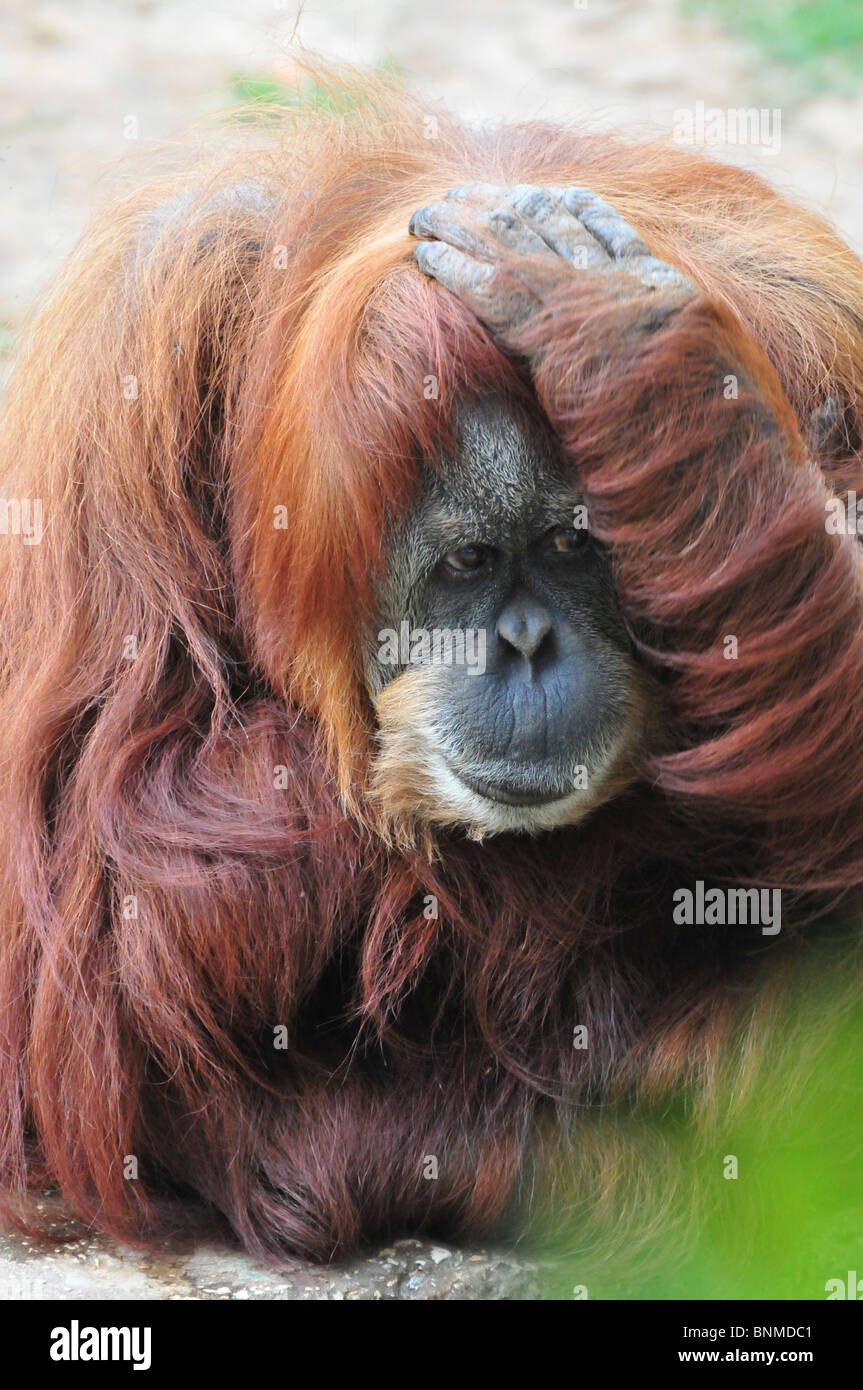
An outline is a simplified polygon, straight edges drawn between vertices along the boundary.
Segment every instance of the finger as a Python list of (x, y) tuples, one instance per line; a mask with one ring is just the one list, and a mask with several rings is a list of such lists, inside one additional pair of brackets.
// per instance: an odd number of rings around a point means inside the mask
[(461, 250), (443, 241), (424, 241), (419, 242), (414, 251), (414, 259), (422, 272), (457, 294), (478, 293), (487, 288), (493, 275), (493, 269), (489, 264), (478, 261)]
[(609, 264), (609, 255), (565, 205), (560, 197), (552, 190), (529, 185), (516, 185), (509, 192), (510, 202), (526, 225), (537, 234), (551, 250), (579, 268), (597, 267)]
[(518, 325), (531, 312), (532, 298), (518, 283), (501, 274), (498, 266), (477, 261), (463, 252), (440, 241), (421, 241), (414, 251), (414, 258), (420, 270), (460, 298), (482, 323), (493, 331), (501, 333)]
[(428, 205), (414, 213), (409, 224), (410, 233), (427, 240), (433, 238), (444, 241), (478, 258), (497, 261), (505, 253), (527, 255), (548, 251), (547, 245), (539, 235), (526, 224), (515, 209), (505, 203), (491, 207), (482, 207), (468, 201), (449, 197), (442, 201)]
[[(614, 208), (595, 194), (585, 188), (568, 188), (559, 191), (564, 204), (614, 260), (625, 263), (618, 268), (631, 270), (645, 284), (665, 290), (680, 289), (692, 293), (696, 288), (679, 270), (656, 257), (643, 239)], [(625, 265), (627, 261), (632, 263), (630, 268)]]
[(608, 254), (616, 259), (625, 258), (648, 257), (652, 254), (644, 241), (614, 208), (597, 195), (584, 188), (570, 187), (560, 191), (561, 200), (565, 206), (593, 236)]
[(500, 250), (489, 237), (487, 231), (476, 225), (473, 211), (455, 201), (443, 200), (418, 209), (411, 218), (408, 229), (411, 235), (424, 240), (435, 239), (474, 257), (485, 260), (498, 259)]

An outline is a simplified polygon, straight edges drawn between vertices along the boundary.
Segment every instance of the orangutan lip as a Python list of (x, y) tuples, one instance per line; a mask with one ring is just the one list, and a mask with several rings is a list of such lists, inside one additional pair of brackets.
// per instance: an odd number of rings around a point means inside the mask
[(564, 799), (570, 793), (566, 792), (554, 792), (546, 794), (518, 791), (510, 788), (487, 782), (481, 779), (466, 776), (462, 771), (456, 774), (469, 789), (489, 800), (513, 806), (527, 807), (544, 805)]

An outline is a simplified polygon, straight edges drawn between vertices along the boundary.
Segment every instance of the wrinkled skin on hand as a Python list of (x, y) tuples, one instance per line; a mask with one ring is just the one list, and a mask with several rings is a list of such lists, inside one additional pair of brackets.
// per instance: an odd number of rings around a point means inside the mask
[(474, 182), (448, 192), (443, 199), (419, 209), (412, 217), (408, 230), (421, 240), (414, 253), (418, 268), (462, 299), (482, 323), (504, 341), (527, 321), (567, 279), (583, 273), (604, 278), (611, 296), (626, 297), (652, 291), (684, 302), (698, 291), (679, 271), (654, 257), (645, 242), (611, 206), (585, 188), (560, 189), (518, 185), (508, 188)]

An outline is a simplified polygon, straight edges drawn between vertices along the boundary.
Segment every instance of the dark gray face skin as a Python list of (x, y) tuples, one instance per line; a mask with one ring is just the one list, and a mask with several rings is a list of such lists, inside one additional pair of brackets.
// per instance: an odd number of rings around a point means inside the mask
[[(638, 679), (614, 593), (609, 557), (584, 528), (574, 526), (584, 515), (581, 496), (560, 465), (552, 436), (538, 424), (529, 424), (501, 403), (489, 402), (462, 413), (458, 457), (426, 467), (416, 508), (392, 533), (385, 576), (377, 591), (377, 630), (399, 629), (406, 619), (411, 630), (474, 630), (485, 637), (484, 671), (462, 664), (399, 662), (381, 660), (379, 643), (367, 655), (368, 686), (383, 708), (398, 709), (398, 689), (417, 691), (417, 676), (426, 682), (422, 727), (413, 731), (425, 750), (415, 758), (426, 786), (422, 804), (427, 818), (466, 822), (478, 833), (546, 828), (576, 820), (609, 793), (622, 759), (631, 752), (642, 710)], [(436, 816), (428, 779), (439, 787), (441, 814)], [(417, 717), (417, 698), (408, 694), (406, 718)]]

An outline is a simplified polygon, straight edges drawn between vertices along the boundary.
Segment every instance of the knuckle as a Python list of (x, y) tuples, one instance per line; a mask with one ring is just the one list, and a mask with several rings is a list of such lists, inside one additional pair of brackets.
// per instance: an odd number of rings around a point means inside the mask
[(563, 198), (568, 202), (572, 202), (589, 204), (596, 201), (596, 195), (589, 190), (581, 186), (569, 186), (563, 190)]
[(512, 203), (519, 211), (531, 214), (550, 211), (557, 205), (551, 191), (536, 186), (526, 185), (518, 185), (513, 189)]
[(516, 216), (512, 210), (506, 207), (498, 207), (488, 215), (488, 223), (490, 228), (496, 231), (512, 231), (517, 225), (517, 220)]

